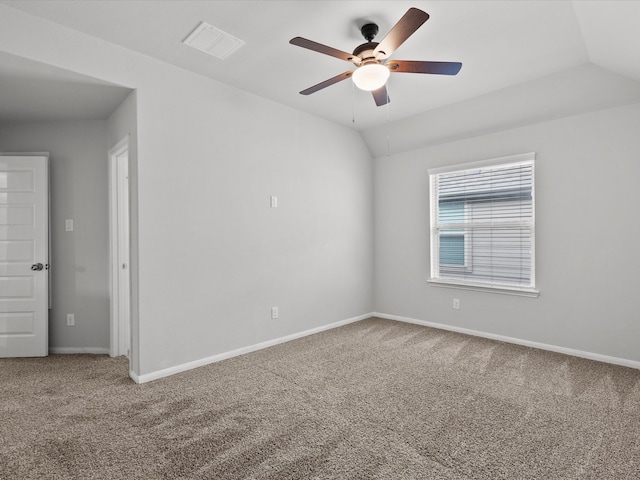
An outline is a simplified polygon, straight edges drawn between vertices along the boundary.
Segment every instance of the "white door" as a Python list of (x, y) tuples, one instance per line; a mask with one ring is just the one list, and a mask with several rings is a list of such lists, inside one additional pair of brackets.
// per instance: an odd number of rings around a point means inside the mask
[(112, 265), (111, 284), (111, 317), (112, 327), (110, 356), (124, 355), (129, 357), (130, 351), (130, 264), (129, 254), (130, 250), (129, 240), (130, 236), (129, 229), (129, 137), (127, 136), (109, 151), (110, 165), (110, 197), (111, 261)]
[(48, 355), (48, 217), (48, 155), (18, 156), (0, 154), (0, 357), (31, 357)]

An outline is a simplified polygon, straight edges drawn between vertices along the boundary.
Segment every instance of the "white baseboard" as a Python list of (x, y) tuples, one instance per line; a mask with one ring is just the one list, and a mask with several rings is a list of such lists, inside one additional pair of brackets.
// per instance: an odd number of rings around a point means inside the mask
[(139, 375), (132, 371), (129, 374), (131, 379), (136, 383), (140, 384), (155, 380), (206, 365), (273, 346), (307, 336), (349, 324), (372, 317), (374, 314), (368, 313), (363, 315), (351, 318), (282, 337), (226, 352), (161, 370), (145, 374)]
[(85, 348), (65, 347), (52, 347), (48, 349), (50, 354), (97, 354), (101, 355), (104, 354), (109, 355), (109, 348), (97, 348), (89, 347)]
[(489, 333), (437, 323), (405, 317), (375, 312), (372, 315), (376, 317), (435, 328), (500, 341), (554, 352), (587, 359), (638, 369), (640, 369), (640, 362), (636, 361), (563, 347), (531, 341)]

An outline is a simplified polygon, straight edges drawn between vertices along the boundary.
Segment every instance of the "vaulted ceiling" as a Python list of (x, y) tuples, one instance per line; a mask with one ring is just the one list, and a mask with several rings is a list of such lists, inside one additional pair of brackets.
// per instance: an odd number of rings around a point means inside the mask
[[(131, 1), (1, 0), (6, 5), (127, 48), (289, 106), (360, 130), (374, 152), (383, 148), (376, 144), (377, 130), (395, 123), (411, 130), (417, 119), (437, 129), (448, 122), (473, 122), (478, 133), (493, 124), (514, 124), (640, 100), (640, 29), (636, 28), (640, 12), (640, 1), (476, 1), (252, 1)], [(355, 89), (349, 79), (305, 97), (297, 92), (350, 69), (347, 62), (288, 44), (297, 35), (348, 52), (364, 41), (358, 29), (371, 20), (380, 26), (379, 41), (411, 6), (427, 11), (431, 18), (392, 55), (393, 59), (459, 61), (464, 65), (457, 76), (393, 74), (389, 81), (390, 105), (376, 108), (370, 93)], [(223, 61), (185, 46), (182, 41), (203, 20), (246, 42), (241, 48)], [(37, 76), (36, 70), (16, 60), (0, 56), (0, 80), (9, 75)], [(498, 111), (489, 113), (491, 105), (504, 105)], [(20, 82), (14, 81), (13, 88), (19, 88)]]

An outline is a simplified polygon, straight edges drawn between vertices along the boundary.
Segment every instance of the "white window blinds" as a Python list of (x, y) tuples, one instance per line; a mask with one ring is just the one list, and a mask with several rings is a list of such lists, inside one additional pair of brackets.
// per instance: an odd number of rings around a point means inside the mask
[(431, 280), (437, 282), (491, 288), (531, 291), (535, 288), (534, 251), (534, 153), (429, 171), (431, 194)]

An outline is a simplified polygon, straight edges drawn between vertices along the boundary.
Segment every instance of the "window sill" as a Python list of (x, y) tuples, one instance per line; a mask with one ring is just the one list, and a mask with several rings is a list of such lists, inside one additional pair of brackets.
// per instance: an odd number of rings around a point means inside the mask
[(531, 288), (513, 287), (513, 288), (505, 286), (496, 287), (484, 286), (447, 280), (429, 279), (426, 281), (432, 286), (437, 287), (459, 289), (492, 293), (498, 294), (519, 296), (535, 298), (541, 294), (538, 290)]

